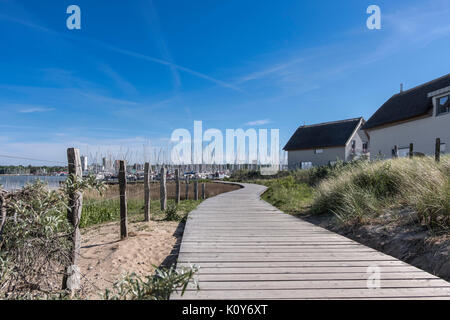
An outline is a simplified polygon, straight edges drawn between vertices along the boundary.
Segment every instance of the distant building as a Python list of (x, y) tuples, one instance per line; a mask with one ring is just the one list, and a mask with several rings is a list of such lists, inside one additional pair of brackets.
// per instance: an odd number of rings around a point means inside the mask
[(81, 163), (82, 171), (84, 172), (88, 171), (88, 160), (87, 156), (81, 156), (80, 159), (81, 159)]
[(293, 135), (283, 149), (288, 152), (288, 165), (289, 169), (294, 169), (299, 168), (303, 169), (315, 166), (325, 165), (336, 162), (337, 160), (348, 161), (359, 158), (363, 155), (368, 154), (368, 148), (369, 138), (361, 128), (365, 121), (361, 117), (351, 119), (317, 124), (300, 126)]
[(413, 151), (427, 155), (435, 154), (436, 138), (440, 138), (441, 144), (441, 152), (446, 152), (450, 143), (450, 74), (405, 91), (401, 90), (401, 92), (393, 96), (380, 107), (365, 124), (363, 128), (370, 137), (372, 159), (378, 156), (385, 158), (402, 157), (409, 155), (409, 144), (413, 143)]
[(102, 160), (103, 167), (105, 171), (110, 171), (112, 170), (112, 166), (111, 159), (109, 159), (105, 157)]
[(94, 173), (98, 173), (104, 171), (104, 169), (103, 165), (102, 165), (95, 163), (93, 164), (92, 164), (91, 168)]

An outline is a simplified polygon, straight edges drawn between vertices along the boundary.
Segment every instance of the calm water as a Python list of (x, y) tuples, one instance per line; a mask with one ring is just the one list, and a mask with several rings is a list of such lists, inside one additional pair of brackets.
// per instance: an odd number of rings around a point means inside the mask
[(19, 189), (29, 183), (32, 183), (37, 180), (40, 180), (48, 184), (50, 189), (55, 189), (59, 187), (59, 181), (65, 181), (67, 177), (61, 176), (30, 176), (26, 175), (14, 176), (6, 176), (0, 175), (0, 184), (4, 189), (8, 190)]

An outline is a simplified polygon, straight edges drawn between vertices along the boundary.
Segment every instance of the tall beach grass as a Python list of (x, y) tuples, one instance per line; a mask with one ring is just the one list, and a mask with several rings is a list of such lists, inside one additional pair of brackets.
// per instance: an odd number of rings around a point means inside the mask
[(343, 221), (361, 223), (382, 213), (389, 208), (409, 207), (416, 211), (421, 222), (434, 230), (450, 230), (450, 156), (443, 156), (440, 163), (436, 163), (432, 157), (402, 158), (369, 162), (364, 161), (340, 168), (339, 172), (319, 183), (316, 187), (312, 211), (318, 213), (332, 212)]

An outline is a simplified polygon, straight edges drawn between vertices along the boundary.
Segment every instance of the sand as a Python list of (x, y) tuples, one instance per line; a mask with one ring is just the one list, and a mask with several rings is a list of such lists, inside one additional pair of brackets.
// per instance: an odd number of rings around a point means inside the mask
[(81, 256), (79, 265), (82, 276), (83, 296), (88, 299), (99, 299), (104, 290), (112, 287), (113, 283), (121, 278), (123, 274), (133, 272), (142, 276), (153, 274), (155, 268), (151, 265), (162, 266), (169, 266), (176, 261), (179, 245), (184, 227), (184, 223), (163, 221), (129, 223), (129, 238), (120, 241), (119, 230), (119, 222), (113, 222), (87, 228), (82, 230), (82, 241)]

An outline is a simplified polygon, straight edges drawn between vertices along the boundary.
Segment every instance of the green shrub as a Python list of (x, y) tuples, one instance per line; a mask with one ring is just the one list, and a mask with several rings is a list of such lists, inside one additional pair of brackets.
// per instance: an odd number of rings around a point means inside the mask
[(112, 290), (107, 289), (103, 295), (103, 298), (107, 300), (168, 300), (173, 292), (177, 292), (181, 291), (182, 296), (190, 283), (198, 289), (199, 289), (198, 285), (194, 279), (194, 275), (198, 271), (197, 267), (177, 269), (173, 266), (167, 269), (156, 269), (156, 275), (152, 276), (141, 277), (133, 273), (124, 276), (123, 279), (115, 283)]
[(174, 203), (176, 202), (169, 202), (167, 205), (166, 212), (165, 210), (166, 215), (165, 220), (170, 221), (175, 221), (179, 220), (179, 217), (177, 213), (178, 209), (178, 206)]

